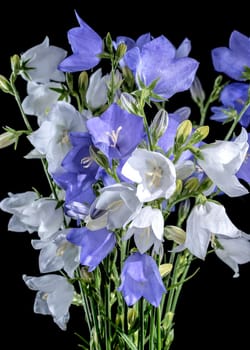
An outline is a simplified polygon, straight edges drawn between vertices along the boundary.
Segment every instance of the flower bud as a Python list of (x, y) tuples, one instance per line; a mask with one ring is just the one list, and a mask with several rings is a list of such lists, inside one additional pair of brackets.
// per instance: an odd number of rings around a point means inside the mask
[(186, 141), (187, 139), (190, 135), (192, 131), (192, 124), (190, 120), (184, 120), (178, 127), (176, 135), (176, 143), (179, 145), (183, 145)]
[(198, 104), (200, 104), (204, 102), (205, 98), (205, 93), (203, 89), (200, 81), (198, 77), (196, 76), (191, 86), (190, 91), (192, 99)]
[(88, 75), (86, 71), (82, 71), (79, 75), (78, 80), (78, 84), (79, 90), (84, 91), (86, 91), (88, 87)]
[(127, 47), (125, 43), (120, 43), (117, 48), (116, 55), (116, 60), (119, 61), (121, 60), (119, 59), (122, 59), (125, 54), (127, 50)]
[(184, 243), (186, 238), (186, 234), (184, 230), (182, 228), (172, 225), (167, 225), (164, 229), (164, 233), (165, 237), (169, 240), (173, 240), (174, 242), (178, 244), (182, 244)]
[(159, 271), (162, 278), (168, 275), (171, 271), (173, 267), (173, 265), (169, 263), (163, 263), (165, 264), (161, 264), (159, 267)]
[(17, 139), (14, 135), (14, 134), (8, 131), (5, 132), (1, 134), (0, 135), (0, 149), (7, 147), (15, 143)]
[(200, 185), (199, 181), (196, 177), (192, 177), (188, 179), (185, 183), (184, 188), (184, 192), (187, 193), (191, 193), (197, 191)]
[(3, 92), (8, 93), (12, 93), (12, 89), (11, 85), (7, 79), (8, 78), (6, 78), (2, 75), (0, 75), (0, 88)]
[(194, 132), (190, 138), (189, 143), (190, 145), (195, 144), (201, 141), (207, 137), (209, 133), (209, 126), (199, 126)]
[(11, 68), (14, 74), (17, 75), (19, 73), (21, 65), (20, 62), (20, 57), (16, 54), (14, 55), (10, 58), (11, 64)]
[(168, 124), (168, 120), (169, 120), (167, 111), (163, 110), (165, 109), (160, 109), (156, 114), (150, 126), (150, 130), (156, 142), (162, 135), (163, 135), (167, 128)]
[(122, 92), (120, 96), (120, 107), (124, 109), (130, 113), (137, 114), (136, 99), (130, 94), (126, 92)]

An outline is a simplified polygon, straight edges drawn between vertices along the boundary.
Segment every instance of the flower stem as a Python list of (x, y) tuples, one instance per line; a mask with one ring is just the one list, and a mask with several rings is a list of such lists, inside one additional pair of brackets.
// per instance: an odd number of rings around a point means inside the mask
[(140, 324), (139, 333), (139, 337), (138, 342), (139, 340), (139, 347), (138, 345), (139, 350), (144, 350), (144, 301), (142, 297), (139, 301), (139, 312)]
[(238, 123), (243, 115), (246, 111), (250, 105), (250, 100), (249, 102), (245, 104), (241, 111), (238, 115), (238, 117), (234, 119), (234, 121), (231, 126), (229, 130), (224, 139), (226, 141), (230, 139)]

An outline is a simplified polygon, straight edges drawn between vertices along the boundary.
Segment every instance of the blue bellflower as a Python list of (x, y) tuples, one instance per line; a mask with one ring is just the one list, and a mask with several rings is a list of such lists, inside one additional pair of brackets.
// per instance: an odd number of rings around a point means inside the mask
[(136, 252), (127, 258), (124, 265), (121, 275), (121, 284), (118, 289), (118, 290), (122, 292), (124, 298), (128, 306), (135, 304), (142, 296), (149, 301), (153, 306), (158, 307), (161, 301), (162, 295), (166, 290), (162, 281), (158, 267), (154, 259), (150, 256), (146, 254), (141, 254)]
[(77, 72), (81, 71), (88, 70), (98, 65), (100, 61), (98, 55), (102, 53), (103, 49), (103, 42), (101, 37), (81, 19), (76, 12), (76, 16), (80, 27), (71, 28), (68, 32), (68, 40), (72, 48), (73, 54), (64, 59), (59, 65), (58, 69), (65, 72)]
[(98, 148), (110, 159), (121, 159), (126, 157), (131, 154), (136, 147), (143, 139), (145, 135), (144, 129), (143, 118), (139, 116), (129, 113), (114, 102), (100, 117), (93, 117), (87, 121), (87, 127), (92, 138), (93, 144)]
[[(221, 122), (225, 121), (229, 118), (228, 111), (230, 115), (230, 110), (233, 109), (239, 114), (244, 107), (248, 98), (249, 84), (235, 82), (225, 86), (220, 95), (220, 100), (223, 106), (216, 107), (212, 107), (211, 110), (214, 114), (209, 118), (216, 121)], [(239, 122), (243, 127), (247, 128), (250, 123), (250, 108), (247, 109), (242, 116)]]
[(246, 36), (235, 30), (230, 34), (229, 44), (229, 48), (225, 47), (220, 47), (213, 49), (211, 53), (212, 55), (212, 60), (214, 68), (217, 72), (221, 72), (225, 74), (229, 77), (236, 80), (241, 81), (245, 80), (242, 75), (246, 67), (250, 67), (250, 39)]
[[(149, 86), (153, 81), (158, 80), (153, 92), (158, 95), (164, 100), (169, 98), (178, 92), (184, 91), (189, 89), (194, 79), (199, 63), (194, 59), (185, 56), (181, 56), (181, 51), (179, 52), (165, 36), (161, 35), (144, 45), (141, 50), (137, 47), (129, 50), (124, 58), (128, 67), (130, 68), (134, 75), (138, 86), (141, 87), (140, 80), (145, 86)], [(184, 54), (189, 51), (183, 50)]]
[(115, 234), (112, 232), (110, 232), (104, 228), (99, 230), (93, 231), (88, 230), (85, 226), (81, 228), (75, 228), (71, 229), (67, 236), (67, 240), (72, 243), (81, 247), (80, 260), (81, 264), (89, 267), (89, 271), (93, 271), (112, 250), (115, 246), (116, 242)]

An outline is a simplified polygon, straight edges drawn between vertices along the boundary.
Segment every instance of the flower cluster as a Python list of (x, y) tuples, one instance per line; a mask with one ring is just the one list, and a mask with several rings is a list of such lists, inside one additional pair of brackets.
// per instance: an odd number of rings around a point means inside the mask
[[(250, 178), (248, 152), (249, 147), (250, 101), (250, 39), (237, 31), (232, 32), (228, 46), (212, 49), (212, 60), (215, 71), (222, 74), (215, 81), (212, 92), (207, 98), (197, 74), (200, 62), (190, 57), (191, 43), (186, 37), (177, 49), (164, 35), (154, 38), (149, 32), (135, 39), (119, 35), (114, 41), (109, 33), (103, 40), (76, 12), (78, 26), (68, 31), (68, 40), (73, 51), (70, 55), (63, 49), (49, 44), (49, 37), (23, 54), (11, 56), (11, 78), (0, 76), (0, 89), (16, 97), (26, 129), (16, 130), (8, 126), (0, 137), (0, 148), (18, 144), (19, 137), (27, 137), (33, 149), (24, 158), (41, 160), (52, 195), (44, 196), (38, 191), (11, 193), (0, 202), (0, 209), (11, 214), (7, 230), (34, 234), (31, 245), (39, 251), (39, 268), (42, 276), (23, 276), (23, 280), (30, 289), (37, 291), (34, 306), (34, 312), (53, 316), (54, 322), (65, 331), (69, 320), (71, 305), (83, 305), (90, 338), (82, 344), (83, 349), (123, 348), (142, 349), (147, 341), (150, 349), (169, 349), (173, 340), (174, 314), (179, 291), (186, 279), (191, 262), (196, 258), (204, 260), (208, 253), (213, 252), (232, 269), (235, 277), (239, 277), (239, 265), (250, 261), (250, 236), (235, 226), (220, 201), (220, 196), (236, 197), (246, 195)], [(192, 113), (190, 106), (183, 106), (174, 112), (167, 111), (168, 101), (173, 95), (190, 90), (190, 96), (200, 109), (201, 121), (191, 121)], [(230, 125), (225, 138), (208, 143), (209, 126), (205, 124), (207, 118)], [(21, 102), (15, 83), (20, 75), (26, 83), (27, 95)], [(109, 62), (110, 68), (105, 70), (100, 66), (103, 61)], [(224, 76), (233, 82), (223, 82)], [(172, 217), (178, 218), (174, 226)]]

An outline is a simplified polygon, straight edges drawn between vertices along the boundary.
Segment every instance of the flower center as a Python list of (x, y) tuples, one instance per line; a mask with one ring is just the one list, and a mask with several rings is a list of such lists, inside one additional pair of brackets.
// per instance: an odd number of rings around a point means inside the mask
[(147, 172), (146, 175), (147, 182), (149, 187), (160, 187), (162, 175), (163, 175), (163, 169), (159, 166), (154, 166), (151, 172)]
[(68, 134), (68, 131), (66, 130), (64, 130), (62, 135), (61, 142), (63, 144), (69, 144), (70, 142)]
[(116, 147), (117, 142), (118, 140), (119, 134), (122, 129), (122, 126), (119, 126), (116, 131), (114, 130), (110, 131), (112, 132), (107, 131), (106, 134), (106, 135), (110, 137), (110, 138), (113, 143), (114, 144), (109, 145), (112, 147)]
[(56, 256), (63, 256), (64, 253), (68, 246), (68, 242), (63, 243), (59, 248), (58, 246), (58, 249), (56, 251)]

